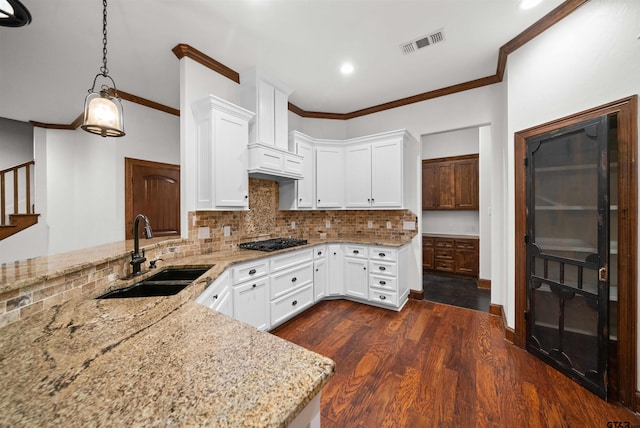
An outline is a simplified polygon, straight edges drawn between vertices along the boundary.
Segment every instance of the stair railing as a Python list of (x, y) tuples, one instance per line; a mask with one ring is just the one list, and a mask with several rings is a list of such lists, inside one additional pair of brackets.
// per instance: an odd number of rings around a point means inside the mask
[(25, 180), (24, 186), (26, 202), (26, 212), (20, 214), (33, 214), (33, 209), (31, 203), (31, 166), (34, 165), (34, 160), (0, 171), (0, 225), (7, 225), (6, 177), (8, 175), (12, 175), (13, 181), (13, 214), (19, 214), (19, 183), (20, 185), (19, 174), (20, 170), (24, 169), (25, 173)]

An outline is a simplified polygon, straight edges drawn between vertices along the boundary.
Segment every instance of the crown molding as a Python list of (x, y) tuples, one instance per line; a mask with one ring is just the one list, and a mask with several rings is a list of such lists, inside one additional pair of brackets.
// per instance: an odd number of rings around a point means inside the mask
[[(426, 92), (347, 113), (338, 113), (307, 111), (289, 102), (288, 110), (304, 118), (347, 120), (436, 98), (502, 82), (506, 68), (507, 59), (510, 54), (551, 27), (589, 1), (590, 0), (567, 0), (508, 42), (499, 48), (498, 59), (496, 74), (439, 89)], [(172, 51), (179, 60), (186, 57), (191, 59), (239, 84), (241, 79), (239, 73), (187, 44), (182, 43), (175, 46)], [(122, 99), (178, 116), (180, 115), (180, 110), (122, 91), (117, 92)], [(84, 119), (82, 114), (69, 125), (61, 124), (53, 124), (31, 121), (34, 126), (51, 129), (73, 130), (78, 128)]]

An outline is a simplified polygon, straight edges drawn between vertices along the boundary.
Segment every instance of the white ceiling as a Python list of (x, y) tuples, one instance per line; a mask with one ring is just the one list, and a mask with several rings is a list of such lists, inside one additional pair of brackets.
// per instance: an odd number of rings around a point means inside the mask
[[(108, 6), (108, 63), (110, 74), (120, 90), (179, 109), (179, 61), (170, 50), (179, 43), (188, 44), (238, 72), (255, 65), (280, 79), (293, 89), (290, 101), (304, 110), (337, 113), (345, 113), (495, 74), (499, 48), (560, 4), (563, 0), (546, 0), (534, 9), (524, 11), (518, 8), (519, 0), (110, 0)], [(21, 28), (0, 27), (0, 118), (61, 124), (69, 124), (81, 113), (84, 97), (102, 63), (102, 2), (98, 0), (21, 0), (32, 14), (32, 24)], [(399, 45), (442, 28), (446, 40), (406, 56)], [(341, 75), (338, 68), (345, 59), (353, 62), (356, 71), (350, 76)]]

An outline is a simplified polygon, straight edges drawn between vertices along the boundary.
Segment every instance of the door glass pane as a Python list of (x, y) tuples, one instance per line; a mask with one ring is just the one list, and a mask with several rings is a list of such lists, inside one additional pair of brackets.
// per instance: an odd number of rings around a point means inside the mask
[(535, 195), (535, 242), (543, 253), (584, 261), (589, 254), (597, 253), (598, 231), (598, 195), (597, 191), (598, 175), (598, 151), (597, 140), (584, 137), (580, 131), (542, 142), (534, 154), (533, 172)]

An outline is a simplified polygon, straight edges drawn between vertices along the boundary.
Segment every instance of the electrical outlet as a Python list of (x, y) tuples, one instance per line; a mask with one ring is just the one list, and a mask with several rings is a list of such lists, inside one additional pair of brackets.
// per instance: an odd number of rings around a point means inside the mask
[(403, 224), (403, 229), (406, 230), (415, 230), (416, 228), (416, 222), (410, 221), (404, 221)]
[(293, 221), (291, 223), (291, 229), (296, 229), (296, 223), (297, 222)]
[(326, 228), (331, 228), (331, 221), (326, 221)]
[(198, 239), (206, 239), (210, 238), (210, 228), (207, 226), (203, 227), (199, 227), (198, 230)]
[(372, 221), (368, 221), (368, 228), (373, 228), (373, 223)]
[(231, 231), (230, 226), (224, 226), (223, 229), (224, 237), (229, 237), (231, 235)]
[(392, 225), (390, 221), (387, 221), (386, 223), (386, 227), (387, 229), (391, 229), (392, 227)]

